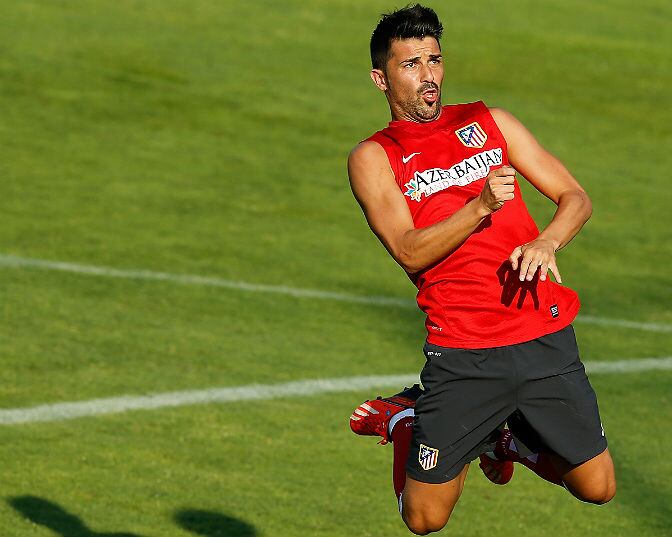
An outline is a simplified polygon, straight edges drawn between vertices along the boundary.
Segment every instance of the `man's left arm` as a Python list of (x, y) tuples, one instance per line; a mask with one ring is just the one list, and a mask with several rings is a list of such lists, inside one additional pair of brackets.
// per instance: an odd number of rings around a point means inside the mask
[(530, 182), (534, 187), (557, 205), (557, 209), (552, 220), (536, 239), (515, 248), (509, 257), (514, 271), (520, 267), (520, 280), (532, 280), (538, 268), (540, 272), (540, 280), (544, 281), (550, 269), (558, 282), (563, 283), (556, 263), (555, 252), (569, 243), (590, 217), (592, 212), (592, 204), (586, 192), (560, 161), (540, 145), (523, 124), (507, 111), (494, 107), (490, 111), (507, 143), (510, 164)]

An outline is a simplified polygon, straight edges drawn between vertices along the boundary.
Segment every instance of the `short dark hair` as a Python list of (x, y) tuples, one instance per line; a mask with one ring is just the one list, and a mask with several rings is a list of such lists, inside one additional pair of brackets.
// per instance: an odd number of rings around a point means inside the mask
[(407, 39), (414, 38), (421, 39), (428, 36), (433, 37), (439, 42), (443, 31), (443, 27), (435, 11), (419, 4), (404, 7), (393, 12), (382, 15), (380, 20), (372, 35), (370, 43), (370, 50), (373, 69), (384, 69), (389, 58), (392, 41), (396, 39)]

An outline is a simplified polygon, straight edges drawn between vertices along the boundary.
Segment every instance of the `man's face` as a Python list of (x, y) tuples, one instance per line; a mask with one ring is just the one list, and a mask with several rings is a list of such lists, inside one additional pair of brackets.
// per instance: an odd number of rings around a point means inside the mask
[(441, 88), (444, 72), (441, 50), (436, 39), (432, 37), (426, 37), (422, 39), (397, 39), (392, 42), (390, 57), (387, 62), (385, 70), (372, 70), (371, 77), (379, 88), (385, 92), (391, 108), (393, 119), (403, 119), (419, 122), (428, 122), (437, 118), (441, 111)]

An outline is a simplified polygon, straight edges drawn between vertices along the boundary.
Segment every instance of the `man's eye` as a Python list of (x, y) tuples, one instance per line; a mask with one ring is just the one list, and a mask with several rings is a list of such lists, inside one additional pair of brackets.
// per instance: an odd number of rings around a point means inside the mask
[(415, 63), (408, 63), (403, 66), (406, 68), (410, 68), (415, 66)]

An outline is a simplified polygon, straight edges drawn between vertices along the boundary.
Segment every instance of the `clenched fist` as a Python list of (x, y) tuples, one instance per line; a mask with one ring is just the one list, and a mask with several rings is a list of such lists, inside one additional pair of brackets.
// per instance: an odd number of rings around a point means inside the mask
[(505, 166), (490, 172), (487, 177), (480, 196), (480, 200), (483, 206), (491, 213), (501, 208), (505, 202), (514, 198), (515, 169), (510, 166)]

